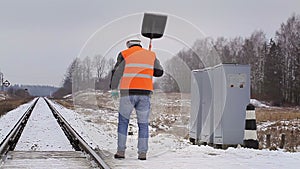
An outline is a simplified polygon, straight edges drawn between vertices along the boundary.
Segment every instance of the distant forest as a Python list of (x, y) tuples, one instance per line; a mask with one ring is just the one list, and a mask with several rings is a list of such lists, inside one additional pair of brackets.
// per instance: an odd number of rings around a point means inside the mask
[[(184, 49), (178, 53), (164, 64), (165, 74), (162, 78), (158, 78), (155, 83), (155, 87), (159, 88), (165, 92), (190, 92), (190, 78), (191, 70), (199, 69), (223, 63), (251, 64), (251, 97), (271, 102), (276, 105), (289, 104), (296, 105), (300, 105), (300, 15), (293, 14), (286, 22), (281, 24), (274, 37), (270, 39), (266, 39), (266, 34), (261, 30), (256, 30), (248, 37), (243, 37), (227, 38), (221, 37), (214, 39), (209, 37), (197, 40), (190, 49)], [(115, 63), (115, 60), (107, 60), (99, 55), (94, 57), (87, 57), (83, 60), (75, 59), (69, 67), (63, 81), (63, 86), (54, 94), (58, 97), (64, 95), (69, 94), (73, 91), (78, 91), (90, 88), (102, 90), (109, 90), (110, 71)], [(75, 79), (77, 84), (72, 84)]]
[(48, 97), (50, 96), (58, 90), (58, 88), (56, 87), (51, 86), (33, 85), (20, 85), (16, 84), (16, 85), (11, 86), (8, 88), (7, 89), (8, 94), (12, 96), (21, 96), (29, 94), (31, 96)]

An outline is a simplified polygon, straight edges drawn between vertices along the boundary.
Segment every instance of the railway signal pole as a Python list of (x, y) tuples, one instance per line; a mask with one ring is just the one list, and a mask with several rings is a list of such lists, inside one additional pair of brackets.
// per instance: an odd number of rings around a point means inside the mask
[(4, 73), (0, 72), (0, 79), (1, 85), (0, 83), (1, 87), (1, 91), (5, 90), (4, 89), (3, 85), (4, 77), (3, 79), (3, 74)]
[(1, 85), (0, 83), (1, 87), (1, 91), (4, 91), (4, 87), (9, 87), (10, 86), (10, 82), (7, 80), (4, 81), (4, 76), (2, 72), (0, 72), (0, 79)]

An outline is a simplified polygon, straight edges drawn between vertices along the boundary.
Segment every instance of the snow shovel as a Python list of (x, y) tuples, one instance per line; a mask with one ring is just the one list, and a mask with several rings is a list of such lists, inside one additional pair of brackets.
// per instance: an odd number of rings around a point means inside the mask
[(152, 44), (152, 39), (162, 38), (165, 28), (167, 19), (167, 17), (166, 15), (162, 15), (150, 13), (144, 13), (143, 21), (142, 26), (142, 31), (141, 29), (142, 36), (149, 38), (150, 38), (149, 49), (151, 52)]

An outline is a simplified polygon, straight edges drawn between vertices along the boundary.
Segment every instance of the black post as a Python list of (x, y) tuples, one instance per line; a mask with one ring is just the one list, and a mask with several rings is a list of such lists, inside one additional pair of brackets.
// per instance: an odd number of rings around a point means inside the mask
[(272, 135), (268, 134), (266, 136), (266, 148), (270, 148), (271, 142), (271, 136)]
[(282, 149), (283, 149), (283, 148), (285, 144), (285, 135), (284, 132), (281, 136), (281, 139), (279, 148)]

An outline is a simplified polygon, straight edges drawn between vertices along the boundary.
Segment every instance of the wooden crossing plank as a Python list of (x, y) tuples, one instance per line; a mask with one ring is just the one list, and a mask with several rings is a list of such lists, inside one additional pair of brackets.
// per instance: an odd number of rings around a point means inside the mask
[(22, 169), (26, 168), (27, 169), (49, 169), (53, 168), (58, 169), (86, 169), (95, 168), (82, 152), (78, 151), (12, 151), (7, 154), (7, 157), (4, 163), (0, 164), (0, 169)]

